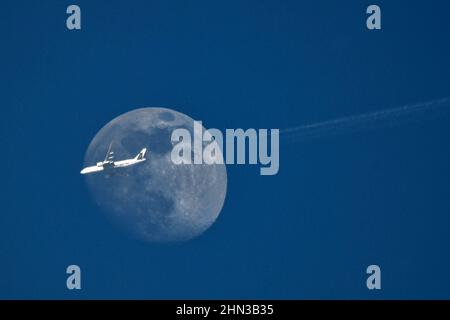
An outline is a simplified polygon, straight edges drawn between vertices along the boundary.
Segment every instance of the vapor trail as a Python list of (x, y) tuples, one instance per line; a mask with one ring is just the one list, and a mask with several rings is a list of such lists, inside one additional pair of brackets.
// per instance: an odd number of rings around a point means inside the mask
[(441, 115), (450, 111), (450, 98), (444, 98), (427, 102), (410, 105), (406, 105), (402, 107), (377, 111), (370, 113), (349, 116), (311, 124), (307, 124), (295, 127), (288, 128), (280, 131), (280, 135), (288, 142), (294, 142), (308, 140), (327, 136), (331, 136), (349, 133), (372, 130), (381, 127), (389, 127), (398, 125), (407, 122), (416, 122), (433, 119)]

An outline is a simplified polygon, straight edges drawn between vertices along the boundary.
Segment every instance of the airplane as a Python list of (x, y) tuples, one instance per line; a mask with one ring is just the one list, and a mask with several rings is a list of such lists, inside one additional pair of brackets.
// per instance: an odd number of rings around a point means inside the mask
[(89, 174), (102, 171), (107, 170), (118, 168), (131, 166), (142, 162), (146, 160), (145, 156), (147, 149), (143, 148), (135, 158), (118, 161), (114, 161), (114, 153), (111, 149), (112, 143), (111, 143), (105, 158), (103, 162), (99, 162), (94, 166), (90, 166), (85, 168), (81, 170), (80, 174)]

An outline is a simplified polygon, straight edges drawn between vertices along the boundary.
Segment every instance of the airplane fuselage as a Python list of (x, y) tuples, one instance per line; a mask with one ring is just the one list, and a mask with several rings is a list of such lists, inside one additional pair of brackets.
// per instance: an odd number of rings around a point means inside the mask
[(107, 161), (102, 164), (105, 169), (108, 168), (115, 168), (126, 167), (134, 165), (145, 161), (146, 159), (144, 158), (142, 159), (130, 159), (118, 161), (115, 161), (111, 162)]
[(135, 158), (117, 161), (110, 160), (106, 160), (101, 162), (97, 162), (95, 166), (92, 166), (84, 168), (80, 173), (82, 174), (86, 174), (98, 172), (106, 170), (126, 167), (135, 165), (142, 162), (146, 161), (145, 155), (146, 151), (145, 147)]

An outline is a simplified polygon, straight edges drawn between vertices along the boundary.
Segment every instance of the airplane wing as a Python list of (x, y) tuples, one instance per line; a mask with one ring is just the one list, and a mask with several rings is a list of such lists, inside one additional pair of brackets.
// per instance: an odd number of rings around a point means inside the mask
[(104, 170), (103, 166), (100, 167), (96, 166), (89, 166), (91, 167), (87, 167), (80, 171), (82, 172), (79, 173), (83, 174), (86, 174), (102, 171)]
[(107, 153), (105, 157), (104, 162), (110, 162), (114, 161), (114, 152), (112, 150), (112, 146), (113, 142), (111, 142), (108, 149)]

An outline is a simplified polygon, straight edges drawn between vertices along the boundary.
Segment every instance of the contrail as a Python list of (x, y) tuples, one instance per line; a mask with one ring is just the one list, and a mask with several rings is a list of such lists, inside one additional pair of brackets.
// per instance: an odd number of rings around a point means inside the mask
[(389, 127), (398, 125), (407, 122), (417, 122), (436, 118), (441, 115), (450, 110), (450, 97), (440, 99), (391, 109), (387, 109), (359, 115), (354, 115), (316, 123), (303, 125), (280, 130), (280, 134), (286, 142), (294, 142), (308, 140), (323, 137), (363, 131), (367, 131), (382, 127)]

